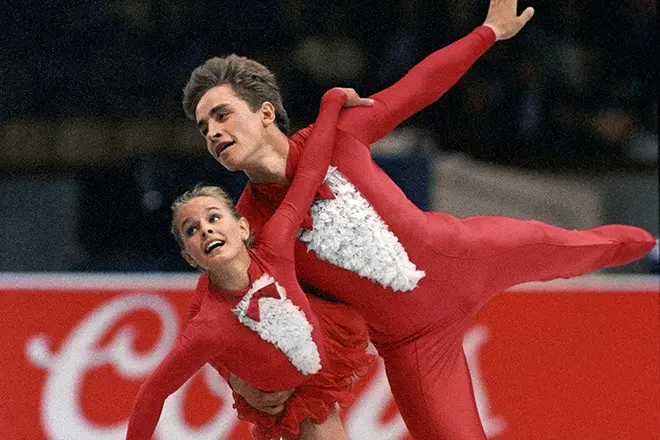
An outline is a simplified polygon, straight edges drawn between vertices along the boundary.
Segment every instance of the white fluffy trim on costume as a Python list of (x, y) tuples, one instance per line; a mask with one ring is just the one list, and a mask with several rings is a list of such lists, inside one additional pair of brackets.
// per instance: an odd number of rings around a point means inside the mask
[[(294, 366), (305, 375), (316, 373), (322, 368), (318, 348), (312, 338), (312, 326), (308, 321), (304, 313), (287, 298), (285, 289), (281, 286), (269, 274), (265, 274), (255, 281), (250, 289), (232, 311), (237, 317), (239, 321), (258, 334), (262, 339), (271, 343), (284, 353)], [(245, 315), (253, 295), (261, 289), (274, 283), (281, 298), (262, 297), (258, 299), (260, 315), (260, 321), (256, 321)]]
[(355, 187), (336, 168), (331, 166), (326, 176), (326, 181), (335, 195), (335, 200), (316, 200), (311, 208), (313, 231), (300, 229), (298, 238), (307, 244), (308, 249), (314, 251), (319, 258), (397, 291), (409, 291), (416, 287), (420, 279), (425, 276), (425, 272), (417, 269), (416, 265), (411, 262), (403, 246), (370, 204)]

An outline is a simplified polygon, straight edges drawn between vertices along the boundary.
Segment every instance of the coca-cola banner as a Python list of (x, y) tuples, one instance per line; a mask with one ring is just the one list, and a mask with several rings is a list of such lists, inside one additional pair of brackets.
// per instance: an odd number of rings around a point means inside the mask
[[(527, 285), (496, 297), (485, 307), (464, 339), (464, 348), (471, 368), (479, 412), (488, 437), (499, 439), (660, 439), (660, 302), (657, 278), (609, 278), (585, 278), (570, 282)], [(74, 275), (5, 275), (0, 276), (0, 343), (2, 370), (0, 377), (0, 438), (6, 440), (118, 440), (124, 437), (128, 417), (139, 385), (169, 350), (182, 327), (195, 277), (190, 275), (112, 276)], [(249, 439), (249, 426), (236, 420), (227, 386), (211, 368), (205, 367), (166, 402), (155, 436), (159, 440), (196, 439), (200, 440)], [(400, 440), (409, 439), (392, 399), (380, 362), (358, 383), (356, 403), (341, 412), (347, 432), (352, 440)]]

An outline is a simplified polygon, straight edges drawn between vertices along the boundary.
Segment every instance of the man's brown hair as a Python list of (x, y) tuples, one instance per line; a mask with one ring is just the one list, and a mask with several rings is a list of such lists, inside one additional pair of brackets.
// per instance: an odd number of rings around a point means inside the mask
[(280, 91), (273, 73), (261, 64), (248, 58), (233, 54), (223, 57), (215, 57), (207, 60), (193, 71), (188, 82), (183, 90), (183, 105), (186, 116), (195, 121), (195, 109), (201, 98), (207, 91), (214, 87), (225, 84), (229, 85), (240, 99), (246, 101), (251, 111), (256, 112), (264, 102), (269, 102), (275, 107), (275, 123), (282, 132), (288, 135), (289, 127), (289, 118), (283, 106)]

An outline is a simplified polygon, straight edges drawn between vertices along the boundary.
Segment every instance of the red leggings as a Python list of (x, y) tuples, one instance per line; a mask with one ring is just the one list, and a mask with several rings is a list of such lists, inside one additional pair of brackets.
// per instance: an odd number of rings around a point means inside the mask
[[(394, 348), (381, 350), (380, 354), (383, 358), (391, 390), (403, 419), (410, 433), (415, 440), (483, 440), (487, 438), (481, 423), (476, 404), (469, 370), (462, 346), (462, 332), (456, 331), (449, 339), (445, 331), (442, 335), (432, 332)], [(448, 340), (446, 344), (438, 343), (442, 337)]]
[[(415, 440), (465, 440), (486, 439), (477, 409), (470, 373), (462, 346), (464, 333), (468, 328), (472, 318), (498, 291), (521, 282), (574, 276), (603, 267), (620, 265), (638, 258), (650, 249), (655, 240), (646, 232), (637, 228), (620, 225), (606, 225), (586, 231), (569, 231), (536, 222), (522, 222), (510, 219), (481, 217), (469, 219), (463, 223), (471, 225), (473, 237), (476, 231), (489, 232), (483, 225), (499, 226), (503, 233), (490, 235), (490, 240), (477, 240), (478, 243), (502, 244), (531, 242), (534, 246), (526, 245), (524, 252), (493, 253), (499, 256), (489, 265), (475, 266), (473, 278), (478, 274), (495, 287), (491, 292), (482, 287), (488, 283), (477, 284), (478, 289), (470, 289), (467, 276), (462, 287), (462, 303), (468, 306), (452, 319), (442, 319), (419, 334), (392, 345), (379, 347), (379, 354), (383, 358), (392, 393), (408, 429)], [(448, 307), (439, 307), (444, 298), (436, 297), (439, 308), (435, 309), (439, 317)], [(451, 259), (446, 262), (447, 268), (453, 263)]]

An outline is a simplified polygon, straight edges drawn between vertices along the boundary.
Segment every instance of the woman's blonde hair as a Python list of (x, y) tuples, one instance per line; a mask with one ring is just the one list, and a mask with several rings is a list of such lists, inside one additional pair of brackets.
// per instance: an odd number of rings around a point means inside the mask
[[(230, 211), (234, 219), (238, 220), (242, 217), (236, 208), (235, 204), (225, 190), (219, 187), (199, 184), (185, 192), (175, 199), (171, 206), (172, 214), (171, 231), (180, 247), (184, 249), (184, 242), (179, 229), (176, 223), (176, 218), (183, 206), (193, 199), (199, 197), (211, 197), (223, 203)], [(249, 236), (245, 243), (248, 248), (252, 248), (254, 241), (254, 237), (251, 231)]]

